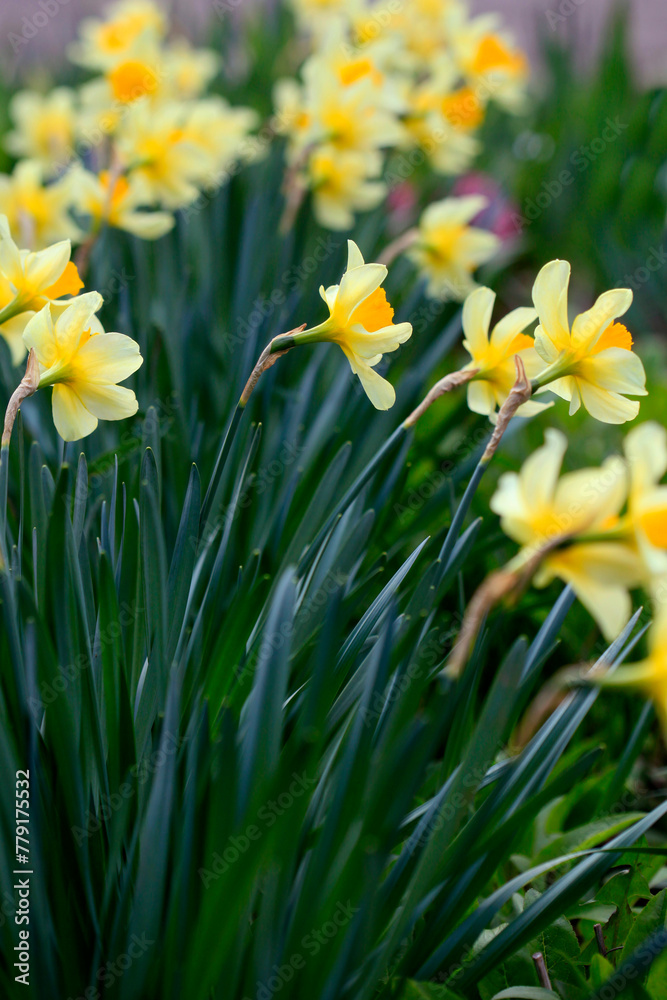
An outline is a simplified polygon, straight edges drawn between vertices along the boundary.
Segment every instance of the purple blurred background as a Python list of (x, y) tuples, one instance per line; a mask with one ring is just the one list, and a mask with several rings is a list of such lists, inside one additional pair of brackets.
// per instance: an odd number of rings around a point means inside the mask
[[(33, 76), (60, 64), (65, 44), (75, 35), (77, 22), (84, 16), (99, 13), (106, 5), (100, 0), (0, 0), (0, 51), (3, 75), (10, 80), (18, 76)], [(532, 57), (539, 76), (538, 41), (540, 35), (563, 38), (576, 52), (583, 71), (594, 65), (605, 36), (604, 27), (619, 0), (472, 0), (471, 5), (476, 12), (498, 11)], [(630, 46), (638, 79), (645, 85), (667, 84), (667, 0), (627, 0), (631, 15)], [(224, 6), (224, 0), (165, 0), (160, 5), (169, 11), (175, 26), (200, 43), (205, 43), (208, 26), (213, 18), (236, 16), (237, 12), (249, 11), (264, 0), (233, 0), (228, 6), (234, 13), (218, 13)]]

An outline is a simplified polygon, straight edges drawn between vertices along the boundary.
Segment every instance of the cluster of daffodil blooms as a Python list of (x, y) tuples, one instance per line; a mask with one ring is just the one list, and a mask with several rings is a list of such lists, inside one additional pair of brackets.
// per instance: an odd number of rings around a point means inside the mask
[[(659, 485), (667, 470), (667, 431), (649, 422), (631, 431), (625, 439), (624, 456), (608, 459), (601, 467), (559, 475), (568, 440), (558, 430), (546, 430), (545, 444), (526, 460), (520, 472), (503, 474), (490, 504), (506, 532), (522, 549), (499, 575), (503, 583), (494, 600), (509, 592), (525, 571), (540, 587), (557, 577), (570, 585), (608, 639), (616, 636), (631, 616), (630, 591), (641, 586), (662, 597), (647, 660), (600, 682), (635, 686), (655, 699), (667, 729), (667, 485)], [(645, 375), (626, 329), (615, 320), (629, 308), (632, 293), (622, 288), (605, 293), (570, 326), (567, 311), (569, 264), (555, 260), (542, 269), (533, 288), (534, 307), (515, 308), (489, 331), (495, 296), (489, 289), (479, 288), (468, 297), (463, 309), (464, 343), (473, 359), (452, 384), (467, 382), (471, 409), (493, 415), (500, 406), (494, 442), (515, 413), (536, 411), (531, 393), (548, 388), (570, 401), (570, 413), (582, 404), (598, 419), (615, 424), (635, 417), (640, 404), (626, 400), (625, 393), (643, 394)], [(6, 449), (21, 402), (42, 388), (52, 387), (53, 418), (58, 433), (68, 442), (92, 433), (100, 419), (117, 420), (137, 413), (135, 393), (120, 384), (143, 364), (138, 344), (121, 333), (106, 333), (97, 317), (103, 299), (97, 292), (79, 293), (82, 286), (66, 240), (40, 251), (18, 250), (5, 217), (0, 217), (0, 330), (9, 342), (15, 362), (29, 352), (26, 373), (7, 407), (2, 444)], [(384, 354), (393, 352), (413, 335), (410, 322), (397, 323), (382, 286), (388, 272), (385, 264), (366, 263), (356, 243), (348, 240), (348, 262), (339, 284), (320, 289), (329, 317), (307, 329), (306, 324), (274, 339), (260, 357), (242, 394), (213, 473), (202, 512), (208, 512), (236, 427), (258, 378), (284, 353), (297, 346), (323, 342), (338, 343), (374, 407), (386, 411), (395, 403), (395, 389), (374, 370)], [(476, 611), (464, 621), (455, 670), (461, 669), (481, 615), (493, 602), (473, 601)], [(432, 389), (423, 404), (396, 430), (405, 432), (439, 394)], [(538, 318), (534, 339), (524, 332)]]
[[(467, 297), (463, 309), (464, 346), (472, 360), (458, 373), (460, 381), (447, 384), (446, 389), (467, 381), (469, 408), (496, 421), (515, 381), (515, 357), (519, 358), (531, 383), (531, 394), (553, 393), (569, 402), (569, 413), (573, 414), (583, 405), (590, 415), (604, 423), (621, 424), (638, 416), (639, 402), (625, 397), (646, 395), (645, 372), (641, 361), (632, 350), (633, 340), (627, 328), (617, 321), (630, 307), (633, 297), (630, 289), (619, 288), (603, 293), (590, 309), (577, 316), (570, 327), (568, 312), (569, 263), (556, 260), (545, 265), (538, 275), (532, 290), (533, 307), (520, 307), (507, 314), (490, 330), (495, 294), (488, 288), (478, 288)], [(530, 399), (519, 408), (518, 415), (529, 416), (545, 406)], [(536, 320), (538, 324), (532, 336), (526, 332)]]
[(174, 223), (172, 211), (192, 204), (203, 190), (218, 187), (234, 163), (249, 158), (254, 151), (247, 137), (257, 118), (253, 110), (232, 107), (220, 96), (203, 96), (219, 69), (219, 58), (213, 51), (191, 48), (184, 40), (168, 41), (165, 12), (151, 0), (121, 0), (109, 8), (106, 17), (85, 19), (80, 26), (80, 36), (70, 49), (71, 60), (97, 75), (77, 90), (61, 87), (46, 94), (22, 90), (11, 100), (9, 110), (14, 129), (5, 138), (6, 149), (20, 160), (10, 175), (0, 175), (0, 209), (23, 244), (34, 251), (62, 238), (81, 242), (106, 224), (150, 240), (162, 236)]
[(123, 419), (137, 412), (137, 402), (134, 392), (118, 384), (138, 369), (143, 361), (137, 343), (121, 333), (106, 333), (96, 315), (104, 302), (97, 292), (78, 294), (82, 286), (76, 267), (70, 260), (71, 244), (67, 239), (41, 251), (19, 250), (11, 235), (6, 217), (0, 216), (0, 332), (8, 341), (14, 362), (19, 363), (29, 351), (26, 374), (8, 404), (2, 441), (3, 447), (8, 446), (17, 411), (23, 401), (40, 389), (52, 386), (53, 419), (58, 432), (65, 441), (77, 440), (91, 433), (100, 419), (111, 420)]
[[(312, 191), (315, 216), (326, 227), (345, 230), (353, 223), (354, 213), (379, 205), (387, 191), (387, 179), (394, 175), (391, 160), (383, 176), (389, 150), (396, 154), (396, 180), (408, 176), (424, 160), (439, 174), (456, 175), (467, 169), (480, 148), (476, 134), (491, 100), (516, 113), (523, 107), (528, 64), (493, 16), (471, 18), (465, 3), (455, 0), (413, 0), (409, 3), (355, 0), (291, 0), (300, 26), (310, 37), (313, 50), (301, 68), (301, 80), (289, 79), (278, 82), (275, 95), (277, 117), (288, 137), (288, 156), (294, 186)], [(435, 217), (425, 224), (441, 225)]]

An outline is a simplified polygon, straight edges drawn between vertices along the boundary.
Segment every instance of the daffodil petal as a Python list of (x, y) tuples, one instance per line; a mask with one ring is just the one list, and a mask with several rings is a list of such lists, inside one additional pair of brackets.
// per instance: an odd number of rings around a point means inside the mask
[(537, 319), (537, 313), (535, 309), (527, 307), (520, 307), (513, 310), (500, 320), (494, 327), (490, 337), (490, 343), (503, 355), (510, 349), (513, 341), (531, 324)]
[(96, 292), (89, 292), (75, 297), (57, 319), (54, 327), (55, 337), (59, 351), (65, 355), (75, 350), (81, 337), (82, 332), (89, 328), (91, 319), (103, 304), (102, 296)]
[(71, 254), (71, 244), (70, 240), (64, 240), (36, 253), (29, 254), (26, 258), (24, 266), (25, 270), (25, 281), (27, 288), (36, 293), (47, 289), (59, 279), (69, 262)]
[(534, 333), (535, 349), (546, 365), (551, 364), (557, 360), (561, 352), (548, 335), (542, 326), (538, 325)]
[(379, 410), (388, 410), (394, 405), (396, 397), (394, 388), (390, 383), (373, 370), (365, 360), (345, 351), (352, 370), (359, 378), (366, 394), (375, 408)]
[(487, 287), (481, 287), (469, 294), (464, 303), (462, 313), (462, 324), (465, 337), (465, 346), (473, 358), (480, 357), (486, 352), (489, 341), (488, 333), (496, 297), (495, 293)]
[(649, 421), (630, 431), (626, 436), (624, 442), (624, 451), (630, 467), (633, 489), (642, 493), (660, 481), (667, 471), (667, 429), (653, 421)]
[(625, 398), (617, 393), (606, 390), (582, 380), (577, 380), (583, 404), (589, 414), (602, 422), (613, 424), (620, 424), (635, 418), (639, 411), (639, 402)]
[(143, 362), (138, 343), (125, 335), (118, 333), (107, 333), (91, 337), (78, 351), (76, 359), (77, 372), (82, 381), (102, 385), (123, 381), (140, 367)]
[(628, 486), (627, 466), (620, 457), (612, 457), (606, 461), (601, 468), (591, 468), (583, 469), (563, 475), (558, 482), (553, 501), (554, 508), (563, 517), (563, 525), (566, 533), (577, 533), (588, 530), (593, 530), (608, 519), (619, 514), (627, 496)]
[(362, 302), (380, 286), (387, 276), (387, 269), (384, 265), (372, 263), (364, 265), (345, 272), (341, 280), (335, 303), (335, 314), (340, 321), (346, 324), (350, 316), (361, 302)]
[(82, 382), (77, 384), (77, 395), (85, 407), (97, 418), (107, 420), (115, 420), (127, 418), (135, 414), (138, 409), (137, 399), (133, 391), (125, 387), (117, 385), (100, 385)]
[(532, 294), (534, 304), (539, 316), (540, 323), (546, 335), (559, 351), (569, 346), (568, 291), (570, 272), (570, 265), (567, 261), (554, 260), (544, 266), (539, 273), (534, 284)]
[(467, 389), (467, 400), (468, 406), (471, 411), (479, 414), (488, 416), (494, 412), (496, 407), (496, 402), (492, 387), (489, 382), (482, 380), (476, 380), (469, 383)]
[(600, 295), (593, 306), (588, 310), (577, 316), (572, 325), (572, 345), (577, 349), (584, 349), (592, 347), (612, 320), (625, 314), (631, 306), (633, 299), (633, 294), (630, 289), (618, 288), (607, 291)]
[(585, 358), (578, 365), (578, 375), (599, 388), (613, 392), (646, 395), (646, 374), (640, 358), (632, 352), (619, 347), (612, 347)]
[(548, 557), (547, 562), (553, 573), (572, 586), (578, 598), (598, 624), (606, 640), (610, 641), (618, 635), (630, 617), (632, 604), (628, 588), (636, 585), (636, 579), (639, 568), (634, 554), (627, 546), (611, 543), (600, 543), (593, 545), (576, 545)]
[(54, 423), (57, 431), (65, 441), (76, 441), (93, 432), (97, 426), (98, 420), (83, 404), (75, 392), (67, 384), (55, 384), (53, 388), (52, 407)]
[(347, 270), (361, 266), (363, 266), (365, 262), (360, 250), (356, 243), (352, 240), (348, 240), (348, 253)]
[(563, 459), (567, 446), (567, 438), (560, 432), (552, 428), (545, 430), (545, 442), (543, 446), (535, 451), (525, 462), (520, 472), (521, 487), (525, 503), (528, 507), (532, 506), (537, 509), (549, 505), (554, 496)]
[(381, 328), (373, 332), (368, 332), (361, 327), (352, 327), (348, 329), (345, 338), (346, 343), (355, 354), (367, 360), (379, 353), (380, 355), (393, 352), (412, 336), (412, 327), (410, 323), (401, 323)]
[(49, 305), (46, 305), (29, 319), (23, 332), (23, 340), (27, 350), (34, 349), (38, 361), (43, 368), (49, 368), (57, 361), (57, 350), (53, 322)]

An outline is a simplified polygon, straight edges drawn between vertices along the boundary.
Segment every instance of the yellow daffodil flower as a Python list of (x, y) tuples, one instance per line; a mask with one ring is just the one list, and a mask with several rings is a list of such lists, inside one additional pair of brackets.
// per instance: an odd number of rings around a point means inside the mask
[(374, 151), (395, 145), (402, 140), (403, 130), (395, 114), (385, 106), (391, 104), (390, 96), (386, 101), (381, 97), (384, 84), (378, 88), (372, 72), (359, 76), (347, 85), (341, 85), (339, 72), (326, 55), (317, 54), (308, 59), (302, 69), (305, 91), (305, 107), (310, 123), (300, 138), (307, 144), (328, 144), (341, 153)]
[(78, 296), (54, 319), (51, 306), (47, 305), (29, 321), (23, 335), (26, 348), (34, 351), (39, 367), (39, 389), (53, 385), (52, 407), (54, 423), (59, 434), (66, 441), (77, 440), (95, 431), (99, 419), (116, 420), (131, 416), (137, 412), (138, 405), (134, 392), (117, 384), (137, 370), (143, 362), (137, 343), (123, 334), (98, 332), (99, 324), (95, 322), (95, 314), (102, 305), (102, 297), (95, 291)]
[(484, 196), (472, 195), (459, 198), (448, 198), (430, 205), (421, 217), (417, 239), (409, 252), (409, 256), (428, 278), (427, 293), (434, 298), (451, 298), (462, 301), (476, 286), (472, 275), (475, 269), (492, 258), (497, 252), (501, 244), (499, 237), (492, 233), (470, 225), (470, 221), (489, 204)]
[(528, 75), (528, 63), (523, 53), (516, 48), (513, 39), (499, 28), (499, 18), (495, 14), (485, 15), (469, 20), (464, 7), (452, 12), (449, 23), (454, 51), (463, 74), (476, 93), (501, 105), (510, 112), (519, 113), (525, 109), (526, 103), (525, 89)]
[(316, 219), (323, 227), (334, 230), (347, 230), (354, 224), (355, 212), (369, 211), (378, 205), (386, 193), (386, 185), (376, 178), (381, 171), (382, 161), (380, 155), (374, 152), (360, 153), (342, 153), (333, 147), (323, 146), (316, 149), (309, 158), (307, 169), (308, 183), (313, 187), (313, 208)]
[(560, 432), (550, 429), (545, 432), (545, 444), (527, 459), (519, 473), (504, 473), (491, 502), (491, 509), (501, 517), (501, 525), (506, 534), (522, 546), (520, 553), (509, 565), (509, 569), (519, 569), (543, 549), (545, 554), (534, 582), (539, 588), (558, 578), (571, 585), (579, 599), (596, 621), (607, 639), (615, 637), (626, 623), (631, 613), (630, 589), (638, 585), (644, 574), (633, 544), (616, 538), (615, 531), (628, 491), (627, 466), (619, 457), (609, 459), (599, 468), (584, 469), (559, 476), (568, 440)]
[(193, 176), (198, 177), (203, 186), (210, 187), (222, 183), (228, 170), (236, 162), (248, 162), (256, 156), (256, 150), (248, 138), (250, 132), (258, 123), (258, 116), (254, 110), (243, 107), (232, 107), (224, 98), (216, 96), (192, 102), (183, 129), (183, 140), (198, 150), (198, 168), (194, 170)]
[(152, 204), (161, 204), (170, 209), (180, 208), (193, 202), (199, 194), (198, 180), (201, 176), (204, 156), (201, 149), (187, 136), (186, 129), (188, 109), (185, 105), (169, 103), (163, 106), (153, 107), (148, 103), (141, 101), (131, 105), (123, 121), (123, 127), (117, 138), (117, 147), (123, 166), (138, 178)]
[(177, 100), (189, 100), (199, 97), (219, 72), (221, 64), (220, 56), (213, 50), (201, 48), (193, 48), (183, 39), (177, 39), (164, 50), (162, 67), (165, 80), (165, 88), (170, 98)]
[(388, 409), (396, 402), (393, 386), (373, 370), (385, 353), (393, 352), (412, 335), (412, 326), (408, 323), (393, 324), (393, 311), (381, 286), (388, 273), (384, 265), (374, 263), (366, 264), (357, 245), (349, 239), (347, 268), (339, 284), (328, 288), (320, 287), (320, 293), (329, 310), (329, 318), (314, 328), (293, 334), (294, 345), (326, 341), (336, 343), (340, 346), (373, 405), (380, 410)]
[(109, 171), (102, 171), (98, 176), (80, 167), (76, 175), (77, 207), (80, 212), (91, 217), (93, 232), (103, 223), (130, 233), (143, 239), (157, 239), (173, 228), (174, 218), (170, 213), (162, 211), (146, 211), (141, 209), (150, 204), (149, 195), (141, 181), (135, 174), (112, 176)]
[(417, 146), (425, 152), (434, 171), (446, 175), (462, 174), (470, 165), (481, 149), (480, 143), (473, 135), (475, 127), (472, 114), (465, 117), (469, 109), (468, 104), (476, 108), (480, 107), (474, 98), (456, 98), (453, 91), (430, 76), (426, 81), (410, 89), (407, 100), (409, 109), (403, 120), (405, 139), (401, 147), (406, 148)]
[(71, 178), (67, 175), (49, 184), (44, 183), (43, 169), (37, 160), (23, 160), (18, 163), (11, 175), (0, 175), (0, 213), (7, 217), (12, 232), (19, 235), (22, 244), (32, 250), (42, 249), (59, 240), (68, 239), (78, 243), (83, 234), (72, 218), (69, 211), (74, 202)]
[[(478, 374), (468, 383), (467, 394), (468, 405), (472, 411), (494, 418), (497, 407), (502, 406), (516, 380), (515, 355), (520, 356), (529, 379), (544, 367), (542, 361), (535, 350), (533, 338), (522, 332), (538, 318), (535, 309), (521, 307), (513, 310), (497, 323), (489, 335), (489, 329), (496, 296), (490, 288), (480, 287), (468, 296), (463, 307), (462, 320), (464, 336), (463, 345), (473, 359), (463, 370), (478, 370)], [(530, 416), (542, 410), (545, 406), (531, 401), (523, 404), (516, 413), (520, 416)]]
[(541, 391), (551, 391), (570, 402), (570, 414), (576, 412), (582, 404), (593, 417), (605, 423), (622, 423), (637, 416), (640, 403), (626, 399), (626, 395), (646, 395), (644, 370), (641, 361), (632, 351), (632, 338), (626, 327), (615, 321), (628, 310), (632, 302), (632, 293), (629, 289), (617, 288), (601, 294), (592, 308), (576, 317), (570, 330), (568, 314), (568, 292), (570, 266), (566, 261), (555, 260), (544, 266), (538, 275), (533, 288), (533, 300), (538, 313), (540, 324), (535, 333), (535, 347), (547, 366), (536, 380)]
[(38, 161), (47, 175), (62, 171), (73, 157), (77, 125), (76, 95), (72, 89), (59, 87), (44, 95), (31, 91), (21, 91), (11, 99), (9, 110), (14, 127), (5, 138), (5, 147), (16, 157), (27, 157)]
[(70, 260), (71, 246), (70, 241), (62, 241), (44, 250), (35, 252), (20, 250), (12, 239), (6, 217), (0, 215), (0, 333), (8, 342), (14, 364), (18, 364), (25, 355), (26, 350), (22, 337), (26, 325), (36, 312), (49, 302), (54, 302), (66, 295), (76, 295), (83, 286), (75, 266)]
[(72, 61), (88, 68), (106, 70), (131, 56), (142, 38), (161, 39), (166, 31), (166, 23), (164, 15), (158, 6), (148, 0), (123, 0), (108, 7), (106, 19), (86, 18), (79, 23), (79, 39), (69, 47), (68, 54)]

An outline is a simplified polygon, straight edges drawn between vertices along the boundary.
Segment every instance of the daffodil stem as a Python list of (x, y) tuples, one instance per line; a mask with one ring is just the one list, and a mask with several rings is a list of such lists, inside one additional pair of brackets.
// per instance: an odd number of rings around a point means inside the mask
[(34, 350), (30, 349), (26, 371), (19, 385), (10, 398), (6, 411), (1, 444), (3, 449), (8, 448), (11, 438), (12, 431), (17, 414), (23, 401), (36, 392), (39, 386), (39, 365)]
[(404, 427), (412, 427), (437, 399), (453, 389), (461, 386), (472, 380), (479, 373), (479, 369), (470, 369), (453, 372), (449, 374), (437, 382), (427, 394), (423, 401), (415, 409), (404, 422)]
[(260, 356), (246, 384), (239, 400), (238, 406), (242, 408), (246, 406), (251, 394), (263, 372), (267, 370), (275, 364), (279, 357), (286, 353), (295, 346), (293, 335), (305, 329), (306, 323), (288, 333), (275, 338), (269, 343)]

